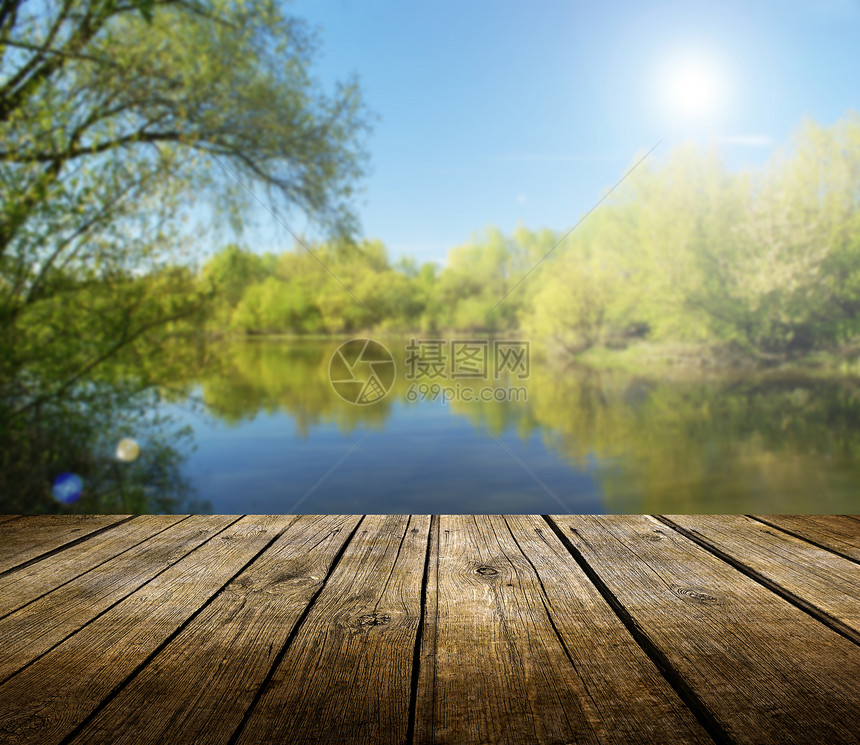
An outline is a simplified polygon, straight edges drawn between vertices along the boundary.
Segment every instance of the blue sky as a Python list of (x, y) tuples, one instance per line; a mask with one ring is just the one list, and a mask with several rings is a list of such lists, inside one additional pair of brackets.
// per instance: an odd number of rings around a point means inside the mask
[[(442, 263), (448, 250), (491, 225), (510, 233), (520, 221), (528, 227), (567, 230), (652, 144), (666, 138), (652, 157), (657, 158), (685, 139), (719, 142), (732, 166), (761, 163), (795, 130), (805, 115), (829, 125), (860, 104), (860, 0), (749, 0), (727, 3), (685, 2), (512, 2), (505, 0), (390, 2), (371, 0), (296, 0), (286, 10), (306, 20), (320, 35), (314, 73), (329, 91), (333, 81), (357, 74), (367, 106), (378, 116), (368, 143), (372, 166), (357, 204), (365, 237), (382, 239), (393, 258), (406, 254)], [(725, 96), (705, 120), (693, 121), (672, 110), (659, 96), (667, 75), (705, 58), (719, 71)], [(261, 213), (258, 230), (244, 238), (261, 251), (291, 248), (292, 237)], [(295, 217), (289, 227), (313, 235), (304, 218)]]

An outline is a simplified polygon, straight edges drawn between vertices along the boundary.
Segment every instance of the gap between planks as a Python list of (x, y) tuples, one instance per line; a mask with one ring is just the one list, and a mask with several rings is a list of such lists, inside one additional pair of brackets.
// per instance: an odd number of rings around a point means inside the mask
[[(704, 703), (692, 692), (684, 677), (640, 629), (637, 623), (617, 597), (614, 605), (607, 597), (614, 596), (597, 571), (573, 545), (567, 538), (557, 533), (561, 530), (549, 515), (542, 518), (561, 540), (565, 549), (582, 568), (591, 583), (606, 601), (614, 614), (624, 625), (635, 641), (697, 717), (711, 737), (718, 742), (729, 741), (729, 736)], [(440, 518), (433, 515), (428, 526), (423, 556), (420, 586), (420, 610), (414, 642), (412, 646), (407, 724), (407, 742), (416, 741), (419, 682), (422, 678), (422, 665), (427, 665), (431, 656), (436, 657), (435, 635), (431, 645), (427, 638), (428, 589), (434, 584), (435, 614), (438, 618), (439, 585)], [(253, 566), (288, 528), (285, 527), (235, 574), (189, 618), (169, 636), (125, 678), (115, 686), (101, 704), (72, 731), (62, 739), (62, 743), (70, 743), (87, 728), (108, 705), (125, 690), (147, 665), (189, 626), (234, 581)], [(287, 654), (345, 553), (353, 542), (356, 532), (361, 524), (361, 519), (339, 550), (321, 586), (311, 598), (271, 665), (253, 700), (244, 713), (241, 722), (230, 737), (229, 743), (239, 742), (248, 721), (254, 716), (256, 708), (270, 687), (273, 676)], [(82, 542), (114, 526), (108, 525), (88, 535), (47, 551), (39, 557), (46, 558)], [(722, 561), (727, 561), (707, 545), (671, 525), (672, 529)], [(39, 559), (32, 559), (9, 571), (17, 571)], [(531, 566), (539, 583), (543, 585), (537, 567)], [(435, 706), (436, 685), (434, 680), (431, 708)], [(552, 622), (550, 612), (541, 596), (544, 610)], [(561, 633), (554, 628), (559, 642), (563, 644)], [(434, 567), (430, 556), (435, 553), (436, 562)], [(541, 587), (541, 593), (546, 596), (546, 587)], [(834, 551), (845, 559), (857, 561)], [(528, 555), (520, 549), (524, 557), (530, 562)]]

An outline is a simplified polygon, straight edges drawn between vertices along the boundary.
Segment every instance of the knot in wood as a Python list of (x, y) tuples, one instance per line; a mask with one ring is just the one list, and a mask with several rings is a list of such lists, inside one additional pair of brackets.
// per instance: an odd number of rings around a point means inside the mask
[(366, 614), (359, 617), (357, 624), (360, 627), (375, 626), (388, 624), (391, 620), (389, 615), (381, 613), (374, 613), (370, 614)]
[(690, 587), (681, 587), (675, 586), (671, 588), (677, 595), (683, 599), (704, 605), (720, 603), (718, 598), (698, 588)]
[(494, 575), (498, 574), (497, 570), (491, 567), (487, 566), (480, 566), (476, 571), (480, 574), (486, 576)]

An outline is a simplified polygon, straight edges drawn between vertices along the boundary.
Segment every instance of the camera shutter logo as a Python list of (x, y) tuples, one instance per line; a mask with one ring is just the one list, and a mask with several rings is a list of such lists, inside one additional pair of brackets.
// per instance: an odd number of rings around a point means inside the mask
[(384, 398), (393, 386), (396, 372), (393, 356), (385, 346), (371, 339), (352, 339), (340, 345), (332, 355), (329, 365), (329, 380), (334, 390), (341, 398), (350, 403), (360, 405), (372, 404)]

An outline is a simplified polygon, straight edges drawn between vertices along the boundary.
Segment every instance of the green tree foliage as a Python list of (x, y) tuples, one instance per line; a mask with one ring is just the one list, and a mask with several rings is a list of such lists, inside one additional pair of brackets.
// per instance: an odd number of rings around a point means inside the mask
[(625, 185), (616, 201), (602, 208), (556, 249), (537, 275), (538, 290), (521, 315), (524, 327), (537, 336), (572, 352), (647, 332), (652, 340), (731, 344), (762, 360), (775, 360), (846, 342), (858, 335), (860, 272), (860, 215), (858, 199), (860, 168), (860, 117), (853, 114), (829, 129), (806, 122), (788, 149), (779, 153), (760, 171), (729, 173), (715, 151), (700, 152), (688, 146), (672, 152), (664, 163), (642, 168)]
[(274, 270), (275, 256), (262, 257), (249, 251), (244, 251), (235, 244), (229, 244), (209, 260), (204, 266), (201, 274), (202, 286), (207, 287), (214, 291), (214, 295), (209, 314), (209, 326), (217, 331), (231, 327), (231, 318), (249, 286), (261, 281)]
[(635, 285), (626, 236), (620, 231), (619, 210), (609, 208), (595, 214), (580, 232), (569, 235), (555, 249), (557, 255), (536, 275), (534, 297), (521, 311), (522, 326), (531, 336), (571, 354), (608, 342), (623, 329), (632, 328), (646, 316), (641, 306), (642, 290)]
[[(216, 324), (229, 317), (226, 325), (233, 330), (251, 334), (270, 333), (345, 333), (374, 327), (390, 330), (412, 329), (427, 306), (429, 269), (425, 267), (410, 276), (390, 266), (385, 248), (380, 241), (364, 241), (355, 245), (333, 241), (315, 246), (300, 245), (293, 250), (264, 261), (252, 254), (230, 246), (215, 256), (204, 269), (203, 277), (211, 280), (223, 274), (222, 286), (229, 289), (222, 294), (224, 305)], [(231, 306), (230, 301), (237, 297), (241, 298)]]
[(529, 302), (534, 293), (535, 283), (529, 273), (552, 248), (558, 238), (549, 230), (533, 232), (520, 225), (509, 238), (496, 229), (487, 230), (484, 235), (451, 250), (436, 287), (439, 298), (438, 313), (439, 326), (450, 328), (495, 331), (516, 327), (518, 314)]
[(764, 356), (806, 352), (818, 346), (845, 341), (857, 334), (860, 267), (860, 209), (860, 118), (855, 113), (831, 128), (823, 128), (806, 121), (789, 149), (778, 154), (763, 172), (750, 176), (739, 186), (742, 196), (735, 196), (724, 220), (731, 225), (722, 230), (723, 242), (701, 238), (698, 258), (703, 278), (697, 292), (690, 292), (690, 299), (706, 313), (715, 334), (736, 340), (753, 353)]
[(622, 348), (636, 339), (728, 351), (767, 362), (851, 342), (860, 332), (860, 227), (857, 204), (860, 169), (860, 117), (854, 114), (830, 128), (805, 123), (787, 149), (778, 153), (765, 167), (754, 171), (729, 172), (716, 149), (701, 150), (687, 145), (641, 167), (610, 200), (568, 235), (519, 227), (509, 237), (494, 228), (451, 250), (443, 269), (405, 256), (392, 264), (379, 240), (352, 244), (335, 241), (296, 249), (265, 260), (231, 246), (217, 256), (203, 274), (211, 277), (216, 263), (231, 290), (224, 296), (234, 311), (218, 318), (215, 324), (245, 333), (351, 333), (359, 331), (466, 332), (470, 333), (523, 331), (539, 344), (569, 356), (594, 347)]
[(860, 305), (860, 118), (854, 113), (831, 128), (805, 123), (787, 149), (778, 153), (765, 167), (754, 171), (729, 172), (716, 149), (678, 148), (660, 162), (646, 163), (624, 184), (615, 198), (589, 216), (576, 230), (563, 236), (548, 230), (533, 232), (520, 225), (509, 237), (494, 228), (451, 250), (443, 269), (405, 257), (390, 265), (383, 245), (377, 240), (348, 245), (338, 241), (298, 249), (268, 260), (281, 284), (265, 277), (264, 261), (231, 247), (217, 258), (231, 287), (232, 317), (219, 323), (243, 332), (350, 333), (362, 330), (492, 332), (522, 330), (536, 342), (570, 356), (593, 347), (623, 347), (638, 338), (727, 349), (767, 362), (847, 343), (857, 336)]
[[(55, 456), (28, 444), (34, 417), (81, 415), (94, 406), (93, 379), (108, 362), (119, 365), (165, 353), (166, 334), (198, 325), (212, 286), (231, 310), (240, 297), (226, 267), (216, 265), (206, 283), (184, 268), (195, 236), (181, 225), (196, 199), (211, 195), (216, 212), (238, 220), (247, 201), (241, 186), (264, 195), (275, 213), (298, 207), (337, 236), (349, 236), (357, 227), (351, 204), (353, 184), (363, 171), (365, 115), (356, 81), (340, 84), (331, 96), (319, 89), (309, 72), (315, 42), (301, 21), (284, 14), (280, 3), (263, 0), (140, 0), (127, 4), (111, 0), (25, 2), (0, 0), (0, 418), (4, 469), (26, 451), (31, 458), (33, 498), (45, 498)], [(259, 279), (255, 259), (234, 255), (224, 258), (251, 272), (237, 283)], [(148, 366), (142, 364), (135, 374), (138, 390)]]

